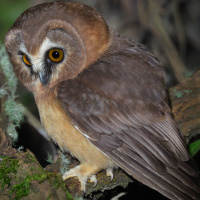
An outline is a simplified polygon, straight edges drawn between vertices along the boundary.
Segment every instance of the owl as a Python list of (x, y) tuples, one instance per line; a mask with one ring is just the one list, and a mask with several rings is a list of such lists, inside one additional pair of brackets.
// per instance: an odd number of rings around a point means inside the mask
[(63, 174), (63, 180), (72, 177), (77, 177), (81, 185), (81, 189), (85, 191), (87, 179), (97, 183), (96, 174), (102, 170), (106, 170), (108, 176), (113, 177), (113, 169), (119, 167), (136, 179), (146, 185), (158, 191), (168, 198), (175, 200), (186, 200), (199, 199), (200, 194), (199, 181), (199, 172), (189, 155), (182, 135), (172, 117), (170, 108), (167, 103), (167, 97), (163, 80), (164, 70), (157, 58), (144, 46), (125, 38), (109, 27), (101, 16), (95, 9), (80, 3), (61, 1), (41, 4), (27, 10), (18, 18), (5, 37), (5, 45), (16, 75), (26, 88), (33, 93), (39, 112), (42, 123), (50, 137), (58, 144), (61, 150), (69, 152), (80, 161), (79, 165)]

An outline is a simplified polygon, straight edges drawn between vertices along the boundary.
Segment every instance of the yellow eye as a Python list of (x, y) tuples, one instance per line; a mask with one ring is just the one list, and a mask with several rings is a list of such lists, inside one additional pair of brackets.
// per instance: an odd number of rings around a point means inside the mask
[(64, 53), (62, 49), (55, 48), (50, 50), (49, 49), (48, 55), (51, 61), (56, 62), (57, 63), (62, 61), (64, 56)]
[(24, 63), (29, 67), (31, 66), (31, 63), (29, 58), (24, 54), (23, 54), (22, 58)]

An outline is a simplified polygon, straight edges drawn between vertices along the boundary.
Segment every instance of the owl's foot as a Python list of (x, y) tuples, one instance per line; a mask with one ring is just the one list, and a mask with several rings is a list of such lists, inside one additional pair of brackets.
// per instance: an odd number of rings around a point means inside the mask
[(106, 175), (111, 177), (111, 182), (113, 178), (113, 169), (112, 168), (108, 168), (106, 171)]
[(77, 177), (80, 182), (81, 186), (81, 190), (85, 192), (86, 187), (86, 183), (88, 179), (89, 178), (90, 178), (90, 182), (94, 182), (94, 187), (97, 183), (97, 180), (95, 175), (93, 174), (95, 174), (99, 171), (101, 170), (97, 168), (92, 166), (91, 165), (87, 163), (84, 163), (80, 165), (75, 167), (76, 168), (71, 169), (64, 174), (63, 176), (63, 180), (65, 180), (69, 178), (77, 176)]

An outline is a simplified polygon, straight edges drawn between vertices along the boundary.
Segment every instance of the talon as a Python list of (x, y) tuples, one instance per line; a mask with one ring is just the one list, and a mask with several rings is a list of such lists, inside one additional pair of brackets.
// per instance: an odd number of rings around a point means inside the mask
[(81, 184), (81, 191), (84, 191), (85, 194), (86, 189), (86, 185), (87, 177), (85, 177), (80, 180), (82, 181), (79, 180)]
[(81, 185), (80, 188), (81, 186), (80, 190), (85, 192), (86, 190), (86, 185), (88, 178), (90, 178), (90, 182), (94, 182), (94, 186), (96, 186), (97, 182), (96, 176), (92, 174), (96, 174), (98, 170), (99, 169), (93, 168), (92, 167), (91, 169), (90, 164), (86, 163), (82, 163), (84, 164), (79, 165), (74, 168), (71, 169), (65, 173), (64, 174), (62, 178), (63, 178), (63, 180), (73, 177), (77, 177)]
[(77, 169), (78, 171), (80, 167), (78, 166), (74, 168), (69, 170), (70, 171), (65, 172), (62, 177), (63, 179), (64, 180), (65, 180), (72, 177), (78, 176), (77, 173)]
[(69, 176), (71, 175), (67, 172), (65, 172), (62, 177), (63, 180), (65, 180), (71, 177), (73, 176)]
[(94, 175), (90, 177), (90, 182), (93, 182), (94, 183), (93, 187), (95, 187), (97, 183), (96, 175)]
[(110, 168), (109, 167), (106, 171), (106, 175), (111, 177), (111, 182), (113, 179), (113, 170)]

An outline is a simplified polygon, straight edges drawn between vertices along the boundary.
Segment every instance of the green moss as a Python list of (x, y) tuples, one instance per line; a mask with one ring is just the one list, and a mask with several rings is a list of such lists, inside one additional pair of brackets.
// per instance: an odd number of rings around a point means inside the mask
[(2, 159), (2, 160), (10, 157), (7, 157), (0, 155), (0, 159)]
[(65, 189), (66, 193), (66, 199), (69, 200), (73, 200), (73, 198), (71, 194)]
[(60, 186), (66, 193), (66, 199), (69, 200), (73, 200), (73, 198), (66, 188), (65, 184), (62, 179), (59, 175), (55, 175), (54, 173), (48, 173), (51, 174), (53, 178), (49, 179), (49, 181), (52, 185), (54, 188), (58, 189)]
[(9, 187), (11, 183), (11, 180), (10, 173), (12, 173), (16, 174), (17, 172), (18, 167), (19, 167), (18, 163), (19, 161), (15, 159), (9, 158), (5, 158), (7, 159), (2, 159), (4, 160), (0, 162), (0, 185), (2, 190), (5, 186), (6, 184)]
[(21, 158), (19, 159), (8, 158), (2, 157), (3, 160), (0, 163), (0, 189), (4, 189), (5, 187), (9, 188), (9, 195), (11, 195), (12, 199), (16, 200), (20, 200), (21, 198), (30, 195), (28, 194), (34, 190), (31, 187), (31, 182), (35, 180), (39, 184), (43, 183), (44, 181), (48, 181), (51, 185), (52, 187), (57, 189), (61, 187), (62, 189), (66, 194), (66, 198), (67, 200), (71, 200), (73, 199), (71, 195), (67, 190), (61, 176), (59, 174), (50, 172), (46, 172), (41, 166), (39, 166), (35, 158), (32, 154), (28, 153), (23, 153)]
[(53, 177), (55, 178), (50, 181), (54, 188), (58, 189), (60, 185), (61, 179), (60, 181), (60, 177), (56, 176), (57, 177)]
[(20, 183), (13, 186), (10, 192), (12, 193), (15, 192), (15, 200), (19, 200), (20, 198), (28, 195), (30, 190), (30, 185), (31, 181), (37, 181), (42, 182), (47, 179), (47, 174), (37, 174), (30, 176), (31, 175), (26, 176), (26, 178)]
[(28, 163), (32, 164), (30, 163), (35, 163), (36, 161), (35, 155), (34, 157), (32, 154), (31, 154), (27, 152), (25, 153), (24, 162), (28, 164)]
[(50, 193), (47, 198), (47, 200), (50, 200), (52, 195)]
[[(14, 185), (11, 190), (10, 193), (13, 194), (14, 192), (15, 196), (15, 200), (18, 200), (25, 196), (26, 196), (30, 193), (31, 187), (31, 183), (32, 181), (36, 181), (41, 183), (47, 180), (51, 183), (53, 187), (57, 189), (60, 187), (66, 192), (66, 196), (67, 200), (73, 200), (73, 198), (70, 193), (66, 190), (65, 185), (60, 176), (58, 176), (53, 173), (41, 173), (43, 174), (38, 174), (30, 175), (26, 176), (23, 181), (18, 184)], [(47, 199), (48, 199), (51, 197), (49, 196)]]

